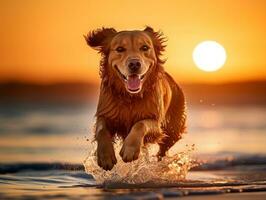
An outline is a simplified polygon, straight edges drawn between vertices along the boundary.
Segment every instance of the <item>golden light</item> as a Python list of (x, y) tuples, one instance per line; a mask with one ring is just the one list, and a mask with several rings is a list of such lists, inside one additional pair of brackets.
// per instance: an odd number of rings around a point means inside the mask
[(224, 64), (226, 60), (226, 52), (223, 46), (218, 43), (215, 41), (203, 41), (197, 45), (193, 51), (193, 59), (197, 67), (202, 70), (209, 72), (215, 71), (221, 68)]

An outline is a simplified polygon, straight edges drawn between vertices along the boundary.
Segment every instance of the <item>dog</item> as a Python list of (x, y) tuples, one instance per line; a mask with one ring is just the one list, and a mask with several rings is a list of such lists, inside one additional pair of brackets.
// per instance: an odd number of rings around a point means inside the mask
[(90, 32), (84, 36), (87, 44), (101, 54), (100, 69), (101, 82), (99, 98), (96, 114), (95, 139), (97, 143), (97, 161), (99, 166), (106, 170), (111, 170), (117, 162), (113, 145), (115, 135), (123, 138), (123, 143), (120, 154), (124, 162), (129, 162), (138, 159), (139, 154), (142, 146), (149, 143), (157, 143), (159, 146), (158, 159), (160, 160), (165, 156), (167, 151), (180, 139), (185, 130), (186, 117), (185, 110), (185, 99), (182, 90), (176, 83), (172, 77), (164, 70), (163, 65), (166, 61), (161, 58), (166, 46), (166, 39), (160, 31), (156, 32), (151, 27), (147, 26), (144, 30), (124, 31), (117, 32), (114, 28), (101, 28)]

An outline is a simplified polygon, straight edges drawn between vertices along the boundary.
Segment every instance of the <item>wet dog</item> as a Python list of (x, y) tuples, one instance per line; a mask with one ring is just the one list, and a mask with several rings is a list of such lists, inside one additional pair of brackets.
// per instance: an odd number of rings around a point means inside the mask
[(112, 28), (103, 28), (92, 31), (85, 36), (86, 41), (89, 46), (99, 51), (102, 57), (100, 64), (101, 85), (98, 105), (96, 115), (96, 129), (95, 138), (97, 142), (97, 153), (98, 165), (106, 170), (110, 170), (117, 163), (113, 145), (113, 139), (117, 135), (123, 138), (123, 145), (121, 149), (120, 154), (124, 162), (129, 162), (138, 159), (139, 154), (142, 146), (148, 143), (158, 143), (159, 147), (158, 158), (161, 159), (166, 153), (180, 138), (185, 129), (185, 123), (186, 119), (185, 110), (185, 102), (183, 93), (181, 89), (169, 74), (165, 72), (163, 67), (164, 61), (161, 57), (165, 47), (165, 40), (160, 32), (155, 32), (151, 27), (147, 27), (143, 30), (127, 31), (118, 32)]

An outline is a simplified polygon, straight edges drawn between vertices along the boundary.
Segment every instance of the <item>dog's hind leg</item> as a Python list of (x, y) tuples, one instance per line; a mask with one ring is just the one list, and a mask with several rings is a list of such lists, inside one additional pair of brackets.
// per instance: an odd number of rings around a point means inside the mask
[(160, 149), (157, 155), (159, 160), (163, 157), (164, 157), (167, 151), (180, 139), (181, 139), (182, 135), (185, 131), (186, 116), (185, 109), (185, 100), (184, 95), (181, 89), (174, 81), (169, 75), (167, 75), (168, 81), (170, 85), (172, 93), (172, 96), (170, 104), (168, 109), (166, 113), (165, 119), (162, 125), (162, 129), (165, 135), (165, 136), (159, 144), (160, 148)]
[(159, 152), (157, 154), (158, 160), (160, 160), (165, 156), (167, 152), (177, 141), (181, 139), (181, 134), (172, 134), (168, 135), (166, 132), (166, 135), (159, 144)]

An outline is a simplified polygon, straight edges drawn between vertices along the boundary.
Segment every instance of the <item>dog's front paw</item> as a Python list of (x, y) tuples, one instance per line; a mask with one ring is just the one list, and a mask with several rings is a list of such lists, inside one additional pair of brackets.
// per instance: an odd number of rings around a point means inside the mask
[(104, 169), (105, 170), (111, 170), (113, 167), (117, 162), (113, 146), (112, 142), (108, 142), (103, 144), (98, 144), (97, 151), (97, 157), (98, 165)]
[(122, 147), (120, 152), (120, 156), (121, 156), (124, 162), (130, 162), (134, 160), (138, 159), (141, 147), (142, 141), (142, 137), (138, 137), (137, 135), (128, 135), (128, 136), (125, 140)]

